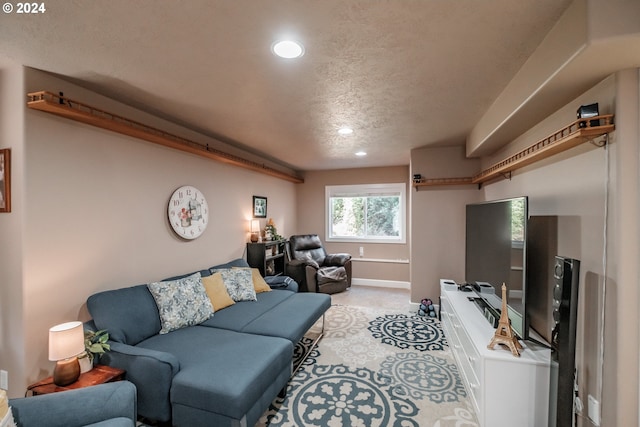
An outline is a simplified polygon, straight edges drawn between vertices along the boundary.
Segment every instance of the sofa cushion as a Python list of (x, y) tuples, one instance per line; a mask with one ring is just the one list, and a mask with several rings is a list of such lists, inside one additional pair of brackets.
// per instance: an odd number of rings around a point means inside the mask
[(111, 419), (86, 425), (85, 427), (136, 427), (133, 421), (127, 418), (121, 417)]
[(242, 258), (238, 258), (233, 260), (226, 263), (217, 265), (210, 268), (209, 269), (210, 272), (213, 273), (217, 270), (233, 268), (234, 267), (241, 267), (250, 268), (250, 266), (247, 262), (247, 261)]
[(180, 404), (213, 412), (240, 420), (283, 370), (291, 369), (293, 353), (293, 344), (285, 339), (250, 335), (222, 329), (195, 326), (174, 331), (168, 334), (154, 336), (140, 343), (141, 347), (173, 353), (180, 362), (180, 370), (173, 379), (171, 389), (171, 402)]
[(291, 341), (294, 345), (298, 343), (319, 318), (331, 307), (331, 298), (328, 294), (310, 293), (296, 293), (273, 308), (254, 318), (253, 320), (242, 327), (241, 332), (269, 336), (286, 338)]
[(131, 287), (106, 291), (91, 295), (87, 300), (87, 307), (98, 330), (104, 329), (108, 331), (111, 340), (131, 345), (135, 345), (147, 338), (157, 334), (161, 328), (161, 323), (156, 303), (146, 285), (138, 285)]
[(207, 277), (202, 278), (202, 282), (206, 292), (213, 306), (215, 312), (217, 312), (236, 303), (230, 296), (222, 279), (222, 274), (218, 272)]
[(275, 290), (271, 292), (258, 293), (256, 296), (257, 301), (248, 301), (240, 302), (217, 313), (212, 317), (201, 324), (204, 326), (227, 329), (237, 331), (241, 331), (244, 327), (255, 319), (295, 294), (291, 291), (279, 290)]
[(213, 270), (213, 274), (220, 272), (224, 283), (231, 298), (235, 301), (256, 301), (256, 292), (253, 285), (252, 274), (250, 269), (244, 268), (232, 268), (230, 269)]
[[(189, 272), (191, 273), (180, 274), (182, 275), (174, 276), (169, 278), (163, 279), (163, 281), (167, 281), (178, 280), (184, 278), (185, 278), (194, 274), (194, 272)], [(206, 270), (200, 270), (201, 277), (207, 277), (211, 275), (211, 273), (209, 269), (204, 269)]]
[(199, 272), (181, 279), (149, 283), (148, 287), (157, 305), (162, 327), (159, 333), (164, 334), (182, 328), (199, 324), (213, 315), (213, 307), (202, 283), (201, 276)]

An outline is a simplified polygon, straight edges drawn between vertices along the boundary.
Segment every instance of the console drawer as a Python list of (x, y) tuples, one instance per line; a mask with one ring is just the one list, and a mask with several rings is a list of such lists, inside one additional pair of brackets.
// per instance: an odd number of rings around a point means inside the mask
[(467, 390), (472, 396), (477, 411), (480, 407), (481, 399), (479, 375), (480, 371), (480, 358), (474, 346), (470, 345), (472, 343), (463, 329), (459, 325), (454, 323), (453, 327), (456, 331), (456, 336), (459, 341), (452, 347), (455, 354), (462, 372), (461, 373), (464, 377), (467, 386)]
[(463, 380), (466, 390), (471, 396), (477, 412), (480, 406), (481, 394), (479, 388), (478, 374), (479, 370), (479, 359), (478, 354), (471, 342), (455, 313), (450, 308), (448, 301), (442, 297), (441, 303), (442, 325), (450, 347), (459, 367), (459, 373)]

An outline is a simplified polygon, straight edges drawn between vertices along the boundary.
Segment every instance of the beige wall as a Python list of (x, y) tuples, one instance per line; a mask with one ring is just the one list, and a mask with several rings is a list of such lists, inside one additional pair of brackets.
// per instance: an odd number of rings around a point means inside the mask
[(16, 390), (16, 394), (20, 394), (23, 389), (21, 375), (24, 370), (26, 353), (25, 349), (23, 291), (20, 285), (23, 279), (22, 259), (23, 249), (23, 221), (24, 153), (23, 143), (24, 137), (24, 109), (15, 105), (24, 99), (24, 79), (22, 66), (0, 57), (0, 148), (11, 148), (12, 213), (0, 213), (0, 368), (9, 372), (9, 390)]
[[(412, 237), (411, 260), (411, 301), (418, 302), (423, 298), (437, 299), (440, 293), (439, 278), (447, 278), (459, 281), (464, 281), (465, 239), (465, 205), (483, 200), (483, 194), (476, 185), (460, 186), (420, 187), (419, 191), (412, 190), (411, 197)], [(470, 177), (480, 170), (479, 160), (465, 158), (464, 147), (446, 147), (444, 148), (426, 148), (416, 149), (411, 152), (411, 174), (420, 174), (425, 178), (445, 178)]]
[[(295, 234), (317, 233), (325, 243), (328, 251), (332, 253), (343, 252), (350, 253), (354, 258), (358, 258), (360, 245), (364, 250), (364, 258), (391, 260), (408, 260), (410, 244), (410, 224), (407, 225), (407, 244), (361, 243), (346, 243), (326, 242), (325, 229), (325, 186), (332, 185), (342, 185), (384, 183), (408, 183), (409, 179), (408, 167), (404, 166), (396, 167), (348, 169), (324, 171), (313, 171), (305, 173), (305, 183), (297, 186), (297, 230)], [(362, 262), (355, 260), (353, 264), (353, 277), (357, 279), (370, 279), (394, 282), (409, 282), (409, 263), (379, 262)], [(407, 199), (409, 199), (409, 187), (407, 187)]]
[(640, 425), (639, 406), (639, 332), (640, 317), (638, 313), (640, 298), (638, 287), (640, 283), (640, 228), (638, 222), (640, 218), (640, 69), (624, 70), (616, 74), (616, 111), (617, 129), (616, 133), (617, 155), (613, 158), (615, 162), (615, 174), (612, 178), (613, 197), (608, 205), (612, 207), (608, 244), (610, 253), (607, 274), (611, 279), (607, 288), (605, 342), (604, 387), (605, 419), (612, 425), (628, 422)]
[[(24, 129), (23, 144), (18, 140), (2, 141), (17, 151), (24, 165), (22, 176), (20, 166), (14, 176), (17, 202), (13, 213), (0, 215), (2, 231), (2, 248), (15, 248), (19, 255), (9, 257), (15, 261), (7, 267), (4, 257), (0, 258), (3, 293), (9, 292), (15, 307), (3, 298), (0, 332), (11, 328), (11, 336), (1, 335), (0, 368), (10, 370), (10, 396), (22, 395), (26, 385), (50, 374), (53, 364), (47, 360), (47, 332), (49, 327), (64, 321), (89, 318), (84, 305), (87, 297), (97, 291), (142, 283), (211, 266), (243, 255), (252, 211), (252, 194), (268, 197), (268, 216), (273, 218), (282, 234), (290, 234), (296, 229), (295, 194), (296, 184), (173, 150), (34, 110), (25, 108), (25, 92), (40, 90), (62, 91), (68, 96), (98, 107), (192, 139), (210, 140), (38, 71), (24, 69), (26, 88), (10, 91), (11, 96), (5, 96), (4, 86), (2, 101), (24, 116), (24, 127), (17, 121), (11, 123), (11, 128)], [(208, 228), (202, 236), (192, 241), (184, 241), (174, 235), (166, 219), (167, 203), (172, 192), (181, 185), (193, 185), (204, 193), (210, 208)], [(5, 221), (18, 222), (18, 232), (5, 237)], [(23, 73), (21, 68), (16, 74), (18, 80)]]

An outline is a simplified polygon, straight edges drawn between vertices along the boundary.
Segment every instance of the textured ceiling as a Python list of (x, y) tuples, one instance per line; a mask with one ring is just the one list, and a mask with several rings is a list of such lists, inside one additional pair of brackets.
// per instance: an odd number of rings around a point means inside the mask
[[(105, 1), (46, 1), (46, 13), (37, 15), (0, 14), (0, 53), (31, 67), (60, 74), (94, 90), (218, 138), (263, 154), (297, 170), (308, 170), (409, 164), (409, 150), (428, 145), (463, 145), (467, 135), (569, 5), (570, 0), (270, 0), (115, 0)], [(304, 43), (306, 54), (298, 61), (275, 58), (269, 50), (273, 41), (288, 34)], [(339, 136), (336, 130), (345, 124), (356, 131), (350, 136)], [(360, 149), (369, 153), (364, 159), (353, 156)]]

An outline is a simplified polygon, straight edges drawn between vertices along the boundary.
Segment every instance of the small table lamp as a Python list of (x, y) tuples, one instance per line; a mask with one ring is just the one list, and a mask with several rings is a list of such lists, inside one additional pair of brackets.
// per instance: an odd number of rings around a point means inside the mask
[(251, 242), (255, 243), (259, 241), (260, 227), (260, 225), (259, 220), (255, 219), (251, 221)]
[(53, 374), (53, 380), (56, 385), (61, 386), (66, 386), (76, 381), (80, 374), (80, 367), (76, 356), (85, 350), (84, 341), (84, 334), (82, 322), (78, 321), (74, 321), (57, 325), (49, 329), (49, 360), (57, 362)]

